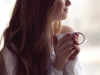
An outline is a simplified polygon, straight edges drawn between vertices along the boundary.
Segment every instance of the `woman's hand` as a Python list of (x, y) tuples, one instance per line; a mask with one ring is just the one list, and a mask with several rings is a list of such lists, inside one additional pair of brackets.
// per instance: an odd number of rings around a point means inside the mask
[[(54, 49), (56, 55), (56, 59), (54, 64), (53, 65), (56, 69), (60, 70), (64, 70), (63, 69), (69, 58), (76, 50), (77, 47), (73, 44), (68, 45), (70, 44), (69, 43), (73, 42), (73, 39), (68, 40), (67, 38), (71, 35), (69, 34), (65, 36), (58, 41), (60, 42), (57, 42), (57, 38), (55, 36)], [(74, 37), (73, 36), (73, 38), (74, 38)]]
[(73, 39), (74, 43), (75, 47), (74, 45), (75, 51), (69, 58), (69, 60), (71, 60), (75, 59), (75, 58), (78, 54), (80, 52), (79, 41), (78, 43), (79, 34), (77, 34), (79, 33), (75, 34)]

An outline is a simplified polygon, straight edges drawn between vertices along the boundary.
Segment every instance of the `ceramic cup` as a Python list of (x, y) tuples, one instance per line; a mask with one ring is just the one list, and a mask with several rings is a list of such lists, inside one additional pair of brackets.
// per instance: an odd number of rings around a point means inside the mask
[[(67, 32), (69, 33), (57, 34), (57, 41), (58, 41), (63, 37), (66, 35), (67, 35), (69, 36), (65, 38), (69, 40), (73, 39), (74, 35), (75, 34), (79, 34), (78, 38), (79, 44), (79, 45), (83, 43), (85, 39), (85, 37), (83, 33), (79, 32)], [(73, 40), (72, 42), (69, 43), (72, 44), (73, 44)]]

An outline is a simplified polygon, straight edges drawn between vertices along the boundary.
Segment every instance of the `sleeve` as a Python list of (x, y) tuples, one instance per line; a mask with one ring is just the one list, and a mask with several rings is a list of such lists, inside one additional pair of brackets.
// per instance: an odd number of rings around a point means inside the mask
[(53, 67), (53, 63), (55, 62), (55, 57), (56, 59), (55, 55), (54, 50), (50, 55), (51, 59), (49, 61), (48, 59), (47, 71), (47, 75), (63, 75), (63, 71), (57, 70), (57, 69)]
[(4, 72), (8, 72), (7, 73), (6, 75), (15, 75), (15, 71), (16, 61), (17, 63), (16, 57), (12, 52), (7, 49), (9, 48), (4, 48), (3, 53), (3, 59), (5, 66)]
[(80, 63), (79, 60), (78, 56), (73, 60), (69, 60), (65, 66), (63, 71), (60, 71), (55, 68), (54, 68), (52, 64), (49, 66), (49, 71), (48, 69), (47, 75), (82, 75), (82, 68)]
[(47, 75), (63, 75), (63, 71), (58, 70), (53, 67), (53, 66), (52, 64), (49, 68), (48, 73), (47, 71)]
[(73, 60), (69, 60), (65, 66), (64, 69), (64, 74), (62, 75), (82, 75), (82, 69), (81, 65), (79, 61), (79, 57), (78, 56)]
[(60, 71), (55, 68), (54, 68), (52, 63), (56, 62), (55, 61), (56, 56), (55, 55), (54, 51), (53, 50), (50, 56), (52, 61), (49, 60), (48, 63), (49, 61), (47, 68), (47, 75), (82, 75), (82, 69), (81, 65), (79, 61), (79, 57), (78, 56), (73, 60), (68, 60), (68, 61), (65, 66), (63, 71)]

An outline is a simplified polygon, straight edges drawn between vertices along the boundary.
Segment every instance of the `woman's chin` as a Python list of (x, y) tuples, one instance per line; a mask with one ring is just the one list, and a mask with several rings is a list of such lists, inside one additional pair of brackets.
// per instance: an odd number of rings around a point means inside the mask
[(67, 16), (65, 16), (61, 19), (63, 20), (67, 19)]
[(61, 16), (60, 18), (52, 19), (52, 21), (58, 21), (67, 19), (67, 15), (63, 15), (65, 16)]

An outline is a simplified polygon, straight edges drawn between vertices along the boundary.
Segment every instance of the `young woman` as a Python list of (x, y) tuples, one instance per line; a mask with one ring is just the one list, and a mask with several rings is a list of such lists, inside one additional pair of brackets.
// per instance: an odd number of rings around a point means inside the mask
[[(2, 75), (81, 75), (81, 69), (80, 65), (78, 61), (77, 54), (79, 53), (80, 49), (78, 45), (78, 34), (75, 34), (72, 40), (66, 40), (70, 34), (65, 36), (59, 41), (56, 40), (56, 34), (71, 32), (73, 32), (75, 31), (71, 28), (67, 26), (61, 25), (60, 21), (65, 19), (67, 18), (68, 10), (68, 6), (72, 5), (71, 4), (69, 0), (16, 0), (15, 6), (12, 13), (12, 17), (11, 18), (8, 26), (5, 30), (3, 34), (4, 38), (4, 46), (1, 52), (2, 64)], [(72, 41), (76, 42), (75, 43), (68, 46), (68, 44)]]

